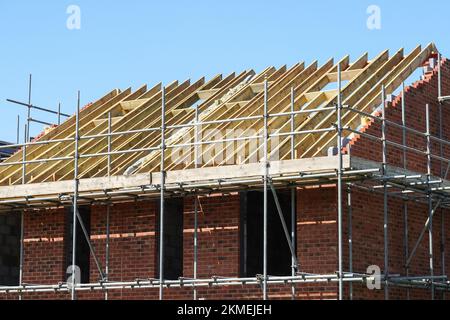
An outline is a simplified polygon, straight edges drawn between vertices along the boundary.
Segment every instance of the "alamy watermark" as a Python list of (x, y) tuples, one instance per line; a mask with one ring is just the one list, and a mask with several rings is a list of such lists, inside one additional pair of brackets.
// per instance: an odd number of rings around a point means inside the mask
[(81, 10), (79, 6), (77, 5), (69, 5), (66, 10), (66, 14), (68, 15), (66, 22), (66, 25), (67, 29), (72, 30), (77, 30), (81, 29)]
[(368, 29), (371, 30), (380, 30), (381, 28), (381, 9), (379, 6), (375, 5), (371, 5), (367, 8), (366, 13), (370, 16), (368, 16), (366, 24)]
[(76, 286), (81, 283), (81, 269), (77, 266), (75, 266), (71, 265), (67, 267), (66, 272), (69, 276), (66, 281), (67, 285), (68, 288), (71, 289), (74, 287), (72, 286)]
[(370, 275), (367, 279), (366, 282), (367, 288), (370, 290), (380, 290), (381, 288), (381, 268), (376, 265), (372, 265), (367, 268), (367, 274)]

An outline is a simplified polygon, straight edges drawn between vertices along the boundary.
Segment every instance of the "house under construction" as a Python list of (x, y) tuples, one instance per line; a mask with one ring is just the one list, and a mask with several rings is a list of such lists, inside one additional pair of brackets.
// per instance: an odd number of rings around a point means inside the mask
[[(441, 56), (433, 43), (406, 53), (401, 49), (393, 54), (385, 51), (371, 59), (365, 54), (353, 61), (347, 56), (337, 61), (268, 68), (257, 74), (252, 70), (204, 79), (122, 90), (113, 90), (95, 102), (80, 108), (80, 94), (76, 114), (34, 139), (25, 137), (25, 142), (0, 147), (4, 149), (21, 148), (0, 165), (0, 298), (9, 299), (445, 299), (450, 286), (446, 268), (450, 238), (446, 232), (450, 224), (450, 105), (450, 62)], [(36, 106), (25, 104), (29, 111)]]

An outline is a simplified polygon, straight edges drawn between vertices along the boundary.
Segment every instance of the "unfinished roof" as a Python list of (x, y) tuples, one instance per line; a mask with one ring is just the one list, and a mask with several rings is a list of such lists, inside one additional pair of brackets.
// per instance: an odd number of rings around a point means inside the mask
[[(7, 149), (0, 149), (0, 162), (9, 157), (17, 150), (14, 148), (9, 148)], [(0, 146), (7, 146), (12, 144), (4, 141), (0, 141)]]
[[(268, 80), (268, 110), (270, 114), (290, 112), (291, 104), (291, 91), (294, 87), (296, 111), (320, 108), (329, 109), (323, 112), (300, 113), (295, 116), (295, 130), (302, 131), (324, 129), (324, 131), (298, 136), (295, 142), (295, 159), (325, 156), (329, 148), (336, 145), (336, 132), (328, 130), (336, 121), (336, 111), (332, 108), (337, 102), (338, 63), (341, 69), (342, 89), (342, 103), (360, 111), (371, 113), (381, 104), (380, 90), (384, 84), (386, 95), (391, 94), (437, 51), (433, 43), (422, 49), (420, 45), (406, 55), (402, 48), (390, 56), (387, 49), (369, 61), (367, 52), (351, 63), (349, 55), (336, 62), (332, 58), (320, 66), (317, 61), (307, 65), (302, 62), (288, 68), (284, 66), (280, 68), (270, 67), (257, 74), (252, 70), (226, 76), (218, 75), (207, 81), (203, 78), (196, 81), (173, 82), (165, 87), (166, 145), (180, 145), (194, 142), (195, 127), (184, 125), (193, 123), (197, 107), (202, 125), (200, 135), (204, 141), (214, 140), (215, 133), (212, 129), (219, 129), (225, 138), (228, 129), (239, 133), (239, 137), (248, 137), (263, 131), (264, 81)], [(81, 110), (79, 117), (79, 131), (82, 138), (79, 142), (78, 178), (105, 177), (108, 173), (107, 167), (108, 137), (99, 135), (108, 134), (108, 115), (111, 114), (111, 131), (118, 134), (111, 137), (111, 175), (119, 176), (160, 171), (161, 122), (162, 87), (161, 82), (150, 88), (144, 86), (133, 92), (130, 87), (124, 90), (116, 89)], [(74, 178), (75, 130), (76, 120), (74, 115), (65, 122), (39, 138), (39, 144), (26, 147), (26, 160), (33, 162), (26, 165), (26, 183), (33, 183), (70, 180)], [(206, 144), (201, 151), (211, 156), (198, 167), (222, 166), (249, 162), (262, 149), (262, 142), (254, 149), (248, 148), (249, 141), (243, 139), (232, 154), (224, 153), (213, 144)], [(0, 185), (22, 185), (22, 169), (23, 151), (19, 151), (4, 162), (12, 165), (0, 167)], [(194, 147), (189, 152), (176, 157), (166, 156), (164, 167), (166, 171), (194, 168)], [(290, 135), (278, 137), (279, 143), (269, 145), (269, 153), (279, 153), (279, 160), (291, 159)], [(285, 133), (292, 132), (288, 116), (269, 117), (268, 124), (270, 132)], [(361, 116), (354, 112), (342, 111), (342, 125), (357, 130), (361, 124)], [(244, 120), (213, 123), (218, 120), (244, 118)], [(55, 143), (44, 143), (53, 140), (65, 140)], [(136, 132), (132, 132), (151, 128), (158, 129)], [(222, 144), (222, 148), (226, 150), (227, 144)], [(131, 151), (121, 154), (113, 152)]]

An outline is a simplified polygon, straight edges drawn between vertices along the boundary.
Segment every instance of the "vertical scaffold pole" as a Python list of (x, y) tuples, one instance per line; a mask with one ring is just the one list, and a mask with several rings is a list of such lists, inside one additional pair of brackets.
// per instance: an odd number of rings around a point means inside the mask
[(79, 149), (79, 122), (80, 100), (80, 91), (78, 91), (77, 98), (77, 105), (75, 127), (75, 142), (74, 165), (74, 184), (73, 207), (73, 211), (72, 224), (73, 222), (72, 231), (72, 266), (71, 281), (72, 279), (71, 288), (71, 299), (76, 301), (76, 237), (77, 222), (78, 200), (78, 194), (79, 186), (78, 171)]
[[(19, 286), (23, 286), (23, 277), (24, 255), (24, 211), (22, 210), (20, 214), (21, 214), (20, 238), (20, 242), (19, 273)], [(22, 184), (26, 184), (26, 170), (25, 163), (23, 164), (22, 177)], [(28, 143), (27, 142), (27, 124), (25, 124), (24, 137), (24, 144)], [(26, 160), (26, 145), (24, 145), (23, 148), (23, 162), (27, 161)], [(23, 299), (22, 291), (19, 295), (19, 300)]]
[(111, 135), (112, 131), (111, 112), (108, 112), (108, 129), (107, 146), (108, 150), (107, 163), (107, 172), (109, 178), (111, 174), (111, 153), (112, 139)]
[[(110, 203), (108, 203), (106, 207), (106, 235), (105, 256), (105, 281), (108, 282), (109, 280), (109, 268), (110, 248)], [(105, 292), (105, 300), (108, 300), (109, 296), (108, 291), (107, 289)]]
[[(352, 188), (351, 184), (348, 184), (347, 190), (347, 194), (348, 216), (348, 239), (349, 261), (349, 272), (353, 274), (353, 235), (352, 231), (353, 225), (352, 219), (353, 221), (352, 202)], [(351, 281), (349, 284), (349, 299), (353, 301), (353, 284)]]
[(165, 88), (166, 87), (162, 86), (162, 96), (161, 119), (161, 162), (160, 167), (161, 175), (160, 198), (160, 233), (159, 256), (159, 299), (163, 301), (164, 269), (164, 199), (165, 177), (165, 169), (164, 165), (165, 159), (165, 130), (166, 126), (165, 121)]
[(343, 213), (342, 203), (343, 199), (342, 190), (343, 159), (342, 150), (342, 121), (341, 114), (342, 108), (341, 83), (341, 66), (338, 62), (337, 70), (338, 76), (338, 84), (337, 107), (337, 149), (339, 163), (337, 173), (338, 177), (337, 181), (338, 205), (338, 266), (339, 288), (339, 300), (344, 300), (343, 293), (344, 289), (343, 274), (343, 223), (342, 219)]
[[(19, 144), (20, 142), (20, 115), (18, 115), (17, 118), (17, 122), (16, 137), (16, 144)], [(26, 143), (26, 141), (23, 142)]]
[(61, 103), (58, 103), (57, 119), (58, 127), (61, 123)]
[[(402, 127), (402, 142), (403, 146), (406, 146), (406, 111), (405, 92), (405, 84), (403, 81), (402, 86), (402, 95), (401, 93), (402, 99), (401, 107)], [(406, 169), (407, 167), (407, 157), (406, 150), (407, 149), (403, 148), (403, 168)]]
[(267, 275), (268, 277), (267, 268), (267, 222), (268, 200), (268, 171), (269, 167), (268, 154), (268, 82), (266, 77), (264, 81), (264, 186), (263, 223), (263, 299), (268, 301), (267, 284)]
[(442, 78), (441, 61), (442, 59), (441, 54), (442, 53), (438, 52), (438, 62), (437, 60), (438, 68), (438, 100), (440, 100), (442, 96)]
[[(198, 261), (198, 198), (197, 194), (195, 194), (194, 199), (194, 265), (193, 276), (194, 280), (197, 280), (198, 274), (198, 265), (197, 267)], [(194, 300), (198, 300), (197, 293), (197, 289), (195, 285), (194, 286)]]
[[(409, 232), (408, 227), (409, 229), (408, 222), (408, 203), (406, 199), (403, 201), (404, 225), (404, 246), (405, 262), (409, 256)], [(406, 109), (405, 82), (402, 82), (402, 91), (401, 95), (402, 99), (401, 107), (402, 127), (402, 146), (406, 146), (407, 143), (406, 138)], [(407, 170), (407, 155), (406, 150), (407, 149), (403, 148), (403, 168)], [(410, 300), (410, 290), (408, 286), (406, 289), (407, 299)], [(409, 275), (409, 268), (405, 263), (405, 273), (408, 278)]]
[(383, 84), (381, 91), (382, 97), (382, 137), (382, 163), (383, 185), (383, 200), (384, 222), (383, 228), (384, 230), (384, 275), (385, 273), (384, 286), (385, 300), (389, 300), (389, 240), (388, 227), (389, 223), (388, 208), (388, 199), (386, 175), (387, 173), (387, 150), (386, 127), (386, 99), (385, 88)]
[[(291, 114), (290, 119), (290, 123), (291, 129), (290, 127), (291, 132), (294, 132), (295, 130), (295, 117), (294, 113), (295, 109), (295, 89), (293, 86), (291, 89), (291, 101), (290, 110)], [(290, 138), (290, 148), (291, 158), (292, 160), (295, 159), (295, 134), (292, 134)]]
[[(296, 190), (295, 186), (291, 188), (291, 238), (292, 244), (295, 250), (297, 249), (296, 242)], [(294, 114), (295, 108), (295, 89), (293, 86), (291, 89), (291, 104), (290, 108), (291, 114), (290, 120), (291, 128), (291, 132), (295, 132), (295, 118)], [(293, 133), (290, 140), (291, 142), (291, 160), (295, 159), (295, 136)], [(295, 260), (293, 256), (291, 260), (292, 268), (292, 276), (294, 277), (296, 275), (296, 271)], [(296, 290), (294, 282), (291, 288), (292, 300), (295, 300)], [(299, 268), (299, 265), (296, 267)]]
[(200, 127), (199, 122), (199, 109), (197, 104), (195, 107), (195, 113), (194, 118), (195, 116), (194, 122), (195, 120), (194, 131), (194, 158), (195, 156), (194, 163), (195, 167), (197, 168), (201, 161), (200, 160), (199, 146), (198, 143), (200, 139), (199, 138)]
[[(24, 241), (24, 213), (22, 209), (21, 214), (21, 221), (20, 242), (20, 250), (19, 281), (19, 285), (22, 286), (23, 282), (23, 263)], [(26, 163), (25, 165), (26, 157), (26, 145), (24, 145), (22, 150), (23, 154), (23, 163), (24, 161), (22, 168), (22, 184), (26, 184)], [(24, 144), (28, 143), (27, 142), (27, 124), (25, 124), (24, 137)], [(23, 299), (22, 293), (20, 293), (19, 296), (19, 300)]]
[[(445, 257), (446, 253), (446, 246), (445, 217), (445, 211), (441, 209), (441, 263), (442, 275), (446, 275), (446, 261)], [(447, 299), (446, 298), (446, 293), (444, 290), (443, 295), (443, 300)]]
[[(23, 286), (23, 277), (24, 257), (24, 210), (21, 210), (20, 215), (20, 219), (21, 223), (20, 228), (20, 251), (19, 270), (19, 286)], [(21, 291), (19, 295), (19, 300), (23, 300), (23, 295)]]
[[(408, 207), (408, 203), (406, 198), (404, 201), (403, 207), (404, 215), (404, 248), (405, 260), (406, 262), (409, 256), (409, 236)], [(406, 277), (409, 277), (409, 267), (405, 262), (405, 271)], [(410, 300), (410, 289), (406, 287), (407, 300)]]
[[(444, 154), (444, 149), (442, 141), (443, 137), (443, 124), (442, 101), (441, 103), (440, 98), (442, 95), (442, 87), (441, 60), (441, 55), (442, 54), (438, 53), (438, 94), (439, 106), (438, 104), (439, 112), (439, 139), (442, 139), (439, 143), (440, 147), (440, 157), (443, 158)], [(440, 162), (440, 166), (441, 176), (443, 176), (444, 172), (444, 163), (441, 159)]]
[(26, 163), (27, 151), (27, 147), (26, 143), (28, 142), (28, 135), (27, 137), (28, 131), (28, 124), (25, 124), (24, 135), (24, 145), (22, 149), (22, 163), (23, 161), (22, 168), (22, 184), (26, 184)]
[[(197, 280), (198, 272), (198, 197), (196, 193), (194, 196), (194, 261), (193, 276), (195, 280)], [(194, 159), (195, 168), (198, 168), (198, 155), (199, 157), (198, 150), (198, 145), (197, 145), (199, 141), (198, 137), (199, 131), (199, 109), (197, 104), (195, 110), (195, 121), (194, 136), (195, 134), (194, 141), (194, 153), (195, 161)], [(194, 300), (197, 300), (197, 289), (194, 284)]]
[[(442, 71), (441, 69), (442, 57), (440, 52), (438, 52), (438, 88), (439, 110), (439, 137), (442, 141), (443, 137), (443, 124), (442, 103), (440, 99), (442, 96)], [(441, 209), (441, 258), (442, 274), (445, 275), (446, 273), (445, 248), (445, 211)], [(443, 179), (447, 179), (445, 172), (443, 161), (441, 160), (441, 176)], [(441, 158), (444, 156), (443, 144), (440, 140), (440, 154)], [(444, 300), (445, 298), (445, 290), (443, 293)]]
[(430, 121), (430, 111), (429, 104), (426, 104), (426, 126), (427, 148), (427, 173), (428, 195), (427, 194), (428, 202), (428, 209), (429, 223), (428, 227), (429, 243), (429, 265), (431, 280), (431, 299), (434, 300), (435, 296), (434, 280), (432, 279), (434, 275), (434, 268), (433, 245), (433, 210), (431, 188), (430, 184), (431, 180), (431, 144)]
[(31, 112), (31, 105), (32, 87), (32, 74), (29, 75), (28, 95), (28, 99), (27, 116), (27, 129), (26, 134), (27, 138), (27, 142), (31, 142), (30, 133)]
[[(110, 203), (108, 203), (106, 207), (106, 227), (105, 260), (105, 281), (109, 281), (109, 267), (110, 245)], [(111, 135), (112, 131), (111, 112), (108, 112), (108, 134), (107, 141), (108, 145), (107, 148), (108, 152), (107, 163), (107, 172), (109, 178), (111, 174), (111, 149), (112, 151), (111, 145), (112, 139)], [(107, 289), (105, 292), (105, 300), (108, 300), (109, 296)]]

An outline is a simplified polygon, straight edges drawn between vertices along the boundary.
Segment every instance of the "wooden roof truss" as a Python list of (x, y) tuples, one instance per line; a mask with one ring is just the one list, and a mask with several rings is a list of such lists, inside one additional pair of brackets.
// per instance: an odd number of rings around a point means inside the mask
[[(337, 103), (338, 91), (336, 87), (338, 64), (341, 70), (343, 104), (364, 112), (371, 113), (381, 104), (380, 92), (383, 85), (387, 95), (391, 94), (437, 50), (432, 43), (423, 49), (419, 46), (405, 56), (403, 48), (390, 56), (387, 50), (369, 61), (367, 52), (352, 63), (347, 55), (336, 63), (331, 59), (320, 66), (316, 60), (307, 66), (303, 61), (288, 68), (284, 66), (280, 68), (270, 67), (257, 74), (252, 70), (226, 76), (218, 75), (207, 81), (203, 78), (196, 81), (173, 82), (165, 86), (166, 116), (166, 144), (177, 145), (194, 141), (195, 127), (177, 127), (193, 123), (197, 106), (200, 121), (209, 123), (201, 126), (201, 136), (203, 141), (215, 140), (217, 129), (225, 137), (227, 131), (233, 130), (236, 138), (249, 137), (263, 130), (263, 116), (264, 94), (264, 80), (268, 81), (268, 110), (270, 114), (290, 112), (292, 87), (295, 93), (294, 107), (296, 111), (324, 108), (328, 111), (296, 114), (295, 119), (295, 131), (317, 131), (295, 137), (295, 159), (326, 156), (328, 149), (336, 144), (336, 131), (319, 131), (334, 125), (337, 115), (332, 107)], [(83, 139), (79, 141), (79, 178), (94, 178), (107, 176), (108, 146), (108, 115), (111, 115), (112, 133), (133, 131), (161, 127), (162, 83), (150, 88), (143, 86), (134, 91), (130, 88), (113, 90), (92, 104), (82, 109), (79, 118), (79, 132), (82, 137), (104, 135), (94, 139)], [(111, 176), (157, 172), (160, 170), (160, 151), (155, 149), (161, 146), (161, 130), (112, 135)], [(74, 178), (75, 141), (66, 141), (57, 143), (31, 145), (26, 148), (26, 161), (57, 158), (68, 158), (65, 160), (27, 163), (26, 168), (26, 183), (35, 183), (70, 180)], [(204, 144), (201, 153), (211, 155), (200, 167), (224, 166), (249, 163), (257, 159), (263, 145), (260, 140), (256, 148), (250, 148), (251, 139), (219, 144)], [(0, 185), (22, 185), (22, 165), (17, 163), (23, 160), (23, 149), (7, 160), (11, 165), (0, 167)], [(40, 138), (39, 142), (71, 138), (75, 137), (75, 115)], [(191, 152), (183, 154), (175, 163), (168, 152), (164, 165), (167, 171), (189, 169), (195, 168), (194, 147)], [(279, 143), (273, 146), (269, 143), (270, 155), (278, 154), (281, 161), (291, 159), (290, 135), (278, 136)], [(289, 116), (269, 117), (268, 127), (271, 133), (291, 133)], [(361, 123), (361, 115), (345, 109), (342, 114), (342, 125), (356, 130)], [(247, 118), (251, 119), (239, 121), (227, 121), (227, 119)], [(234, 146), (232, 153), (226, 152), (230, 145)], [(137, 151), (118, 154), (127, 150)]]

